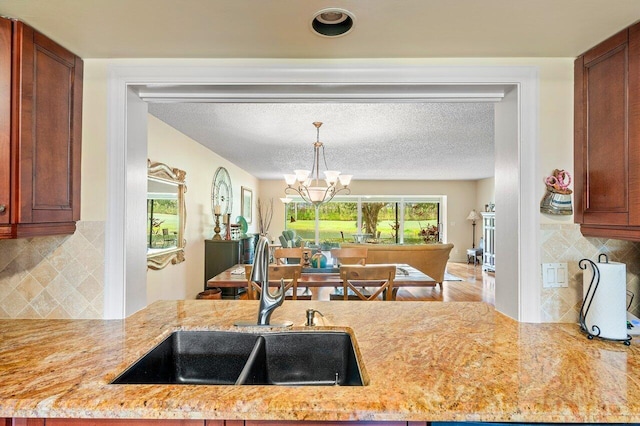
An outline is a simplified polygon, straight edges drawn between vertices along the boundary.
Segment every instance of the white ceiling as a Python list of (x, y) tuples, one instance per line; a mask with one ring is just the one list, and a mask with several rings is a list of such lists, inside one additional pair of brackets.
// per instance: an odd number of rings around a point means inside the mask
[[(640, 0), (332, 0), (183, 0), (0, 0), (0, 15), (19, 18), (85, 58), (405, 58), (454, 57), (573, 57), (640, 18)], [(355, 174), (355, 179), (478, 179), (493, 174), (493, 105), (489, 103), (418, 103), (412, 104), (252, 103), (166, 103), (149, 105), (153, 114), (260, 178), (278, 178), (287, 170), (311, 166), (315, 130), (312, 121), (324, 121), (320, 136), (325, 145), (328, 167)], [(347, 9), (356, 17), (353, 31), (346, 36), (330, 39), (312, 34), (309, 24), (316, 12), (329, 6)]]
[[(21, 19), (84, 58), (316, 58), (488, 57), (573, 57), (640, 18), (640, 0), (287, 0), (0, 0), (0, 14)], [(316, 12), (327, 7), (339, 7), (351, 11), (356, 19), (354, 29), (347, 36), (331, 39), (317, 36), (310, 31), (310, 22)]]

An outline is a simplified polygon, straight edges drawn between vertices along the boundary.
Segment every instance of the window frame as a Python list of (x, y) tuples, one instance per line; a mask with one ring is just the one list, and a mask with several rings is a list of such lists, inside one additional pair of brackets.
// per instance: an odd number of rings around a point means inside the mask
[[(447, 203), (447, 195), (336, 195), (331, 202), (357, 203), (357, 229), (362, 229), (362, 204), (368, 202), (377, 202), (396, 203), (399, 210), (398, 220), (400, 225), (397, 231), (396, 244), (404, 244), (404, 212), (406, 203), (434, 203), (438, 204), (438, 222), (440, 229), (440, 242), (447, 243), (447, 225), (446, 221)], [(310, 206), (312, 205), (306, 202), (299, 196), (290, 197), (291, 201), (285, 205), (284, 224), (284, 230), (288, 229), (289, 222), (288, 217), (288, 213), (289, 205), (298, 204), (306, 204)], [(314, 232), (318, 233), (319, 220), (315, 220)]]

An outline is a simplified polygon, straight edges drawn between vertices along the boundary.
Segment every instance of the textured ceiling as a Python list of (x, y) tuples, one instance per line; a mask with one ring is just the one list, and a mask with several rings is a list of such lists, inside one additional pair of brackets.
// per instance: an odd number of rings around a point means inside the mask
[[(0, 0), (0, 14), (22, 19), (84, 58), (405, 58), (428, 57), (573, 57), (640, 18), (640, 0), (337, 0), (329, 2), (320, 0)], [(327, 7), (340, 7), (351, 11), (356, 19), (354, 29), (347, 36), (331, 39), (317, 36), (310, 31), (310, 22), (316, 12)]]
[(149, 103), (150, 113), (225, 158), (261, 179), (282, 179), (282, 175), (296, 169), (311, 169), (313, 160), (313, 144), (316, 139), (316, 130), (312, 123), (319, 120), (324, 123), (320, 130), (320, 141), (324, 143), (328, 168), (354, 175), (354, 180), (385, 179), (391, 180), (480, 179), (494, 175), (494, 107), (491, 102), (478, 103), (382, 103), (368, 104), (324, 103), (272, 104), (240, 103)]

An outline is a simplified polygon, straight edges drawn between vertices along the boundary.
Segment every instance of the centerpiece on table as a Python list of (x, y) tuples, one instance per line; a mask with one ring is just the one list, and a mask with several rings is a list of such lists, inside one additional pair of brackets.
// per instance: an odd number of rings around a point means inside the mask
[(311, 261), (311, 266), (314, 268), (326, 268), (327, 266), (327, 258), (322, 252), (319, 248), (318, 251), (312, 256)]

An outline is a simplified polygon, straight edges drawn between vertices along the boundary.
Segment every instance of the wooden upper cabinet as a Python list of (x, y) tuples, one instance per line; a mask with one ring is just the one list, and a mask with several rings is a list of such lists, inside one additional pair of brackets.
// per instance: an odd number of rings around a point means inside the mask
[(0, 229), (4, 229), (10, 224), (11, 192), (11, 159), (10, 155), (11, 151), (11, 67), (12, 37), (12, 22), (6, 19), (0, 19)]
[[(0, 238), (11, 238), (74, 233), (76, 221), (80, 219), (80, 177), (83, 63), (80, 58), (22, 22), (1, 19), (0, 47), (2, 58), (0, 62), (0, 169), (9, 169), (8, 192), (5, 188), (7, 177), (0, 170), (0, 204), (5, 206), (4, 212), (0, 212)], [(5, 63), (11, 64), (9, 77), (10, 91), (6, 90)], [(5, 110), (8, 99), (10, 103), (10, 121), (7, 122)], [(9, 149), (4, 148), (7, 136), (10, 141)], [(5, 41), (10, 30), (10, 44)]]
[(623, 239), (640, 240), (640, 122), (640, 26), (635, 25), (620, 32), (581, 55), (575, 60), (574, 99), (574, 140), (575, 222), (580, 224), (583, 235)]

